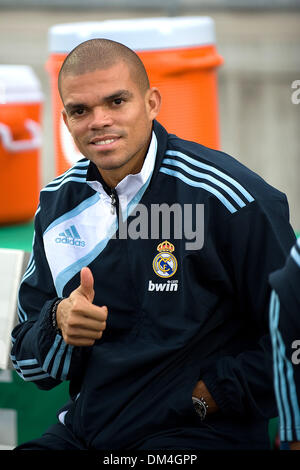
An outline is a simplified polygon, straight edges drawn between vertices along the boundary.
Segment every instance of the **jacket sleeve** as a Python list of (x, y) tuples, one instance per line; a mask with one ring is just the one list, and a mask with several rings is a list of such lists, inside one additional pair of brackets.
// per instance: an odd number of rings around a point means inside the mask
[(62, 337), (53, 327), (51, 323), (51, 312), (53, 304), (58, 298), (53, 282), (44, 249), (41, 224), (41, 210), (39, 206), (35, 216), (35, 227), (31, 257), (19, 288), (18, 309), (19, 322), (12, 332), (12, 344), (11, 359), (16, 372), (26, 381), (33, 381), (40, 389), (50, 389), (63, 381), (75, 378), (82, 369), (86, 350), (66, 344)]
[(270, 292), (268, 281), (268, 274), (283, 265), (287, 254), (295, 239), (295, 235), (288, 221), (288, 206), (285, 196), (278, 196), (259, 202), (255, 201), (229, 217), (225, 226), (223, 236), (223, 258), (233, 282), (235, 294), (235, 314), (242, 316), (242, 320), (252, 344), (248, 344), (246, 350), (234, 356), (224, 356), (203, 370), (201, 377), (223, 414), (245, 416), (258, 416), (268, 419), (277, 415), (276, 403), (273, 386), (272, 366), (272, 350), (269, 332), (268, 311)]
[(274, 385), (279, 416), (280, 428), (280, 441), (300, 441), (300, 371), (299, 367), (300, 361), (300, 246), (300, 238), (293, 247), (285, 265), (281, 270), (278, 270), (270, 275), (270, 282), (272, 289), (269, 314), (270, 314), (270, 332), (272, 341), (274, 374)]

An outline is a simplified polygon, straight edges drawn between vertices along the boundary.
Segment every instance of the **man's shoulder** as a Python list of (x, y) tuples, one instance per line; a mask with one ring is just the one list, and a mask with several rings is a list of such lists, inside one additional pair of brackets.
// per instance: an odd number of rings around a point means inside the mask
[(40, 193), (40, 201), (41, 215), (43, 215), (46, 221), (54, 219), (61, 216), (71, 210), (79, 204), (86, 198), (90, 196), (93, 191), (87, 184), (87, 173), (90, 160), (82, 159), (61, 175), (55, 178), (42, 189)]
[(89, 164), (89, 160), (83, 158), (74, 164), (71, 168), (67, 169), (64, 173), (56, 177), (51, 181), (42, 189), (41, 193), (50, 193), (56, 195), (60, 194), (60, 190), (63, 190), (71, 188), (74, 185), (66, 183), (82, 183), (86, 182), (86, 178)]
[(181, 153), (182, 159), (186, 156), (202, 164), (203, 169), (211, 170), (215, 169), (225, 173), (231, 176), (239, 176), (243, 178), (261, 177), (247, 167), (236, 158), (220, 150), (208, 147), (194, 141), (185, 140), (174, 135), (170, 134), (169, 137), (168, 153), (174, 152)]
[(218, 178), (218, 181), (241, 185), (257, 199), (268, 197), (280, 199), (285, 199), (285, 195), (265, 181), (262, 177), (242, 163), (236, 158), (222, 151), (207, 147), (199, 143), (182, 139), (173, 134), (169, 134), (168, 147), (165, 155), (177, 161), (176, 165), (179, 165), (190, 173), (206, 179), (211, 178)]

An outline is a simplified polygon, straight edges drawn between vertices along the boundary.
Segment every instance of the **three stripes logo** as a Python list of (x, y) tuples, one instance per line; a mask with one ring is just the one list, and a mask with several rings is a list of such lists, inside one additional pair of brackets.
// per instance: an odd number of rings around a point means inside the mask
[(58, 243), (75, 246), (80, 247), (84, 247), (86, 242), (82, 240), (75, 226), (73, 225), (69, 227), (71, 228), (66, 229), (65, 232), (63, 232), (59, 233), (59, 235), (55, 240), (56, 243)]
[(163, 159), (161, 167), (159, 171), (170, 176), (175, 177), (190, 186), (199, 188), (212, 194), (223, 204), (230, 213), (236, 212), (241, 208), (254, 201), (253, 197), (238, 181), (211, 165), (209, 165), (200, 160), (197, 160), (181, 152), (173, 150), (169, 150), (165, 152), (167, 157)]

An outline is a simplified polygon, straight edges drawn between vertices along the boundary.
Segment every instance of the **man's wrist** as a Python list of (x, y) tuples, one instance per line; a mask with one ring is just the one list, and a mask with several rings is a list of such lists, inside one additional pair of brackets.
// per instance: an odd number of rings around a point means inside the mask
[(206, 405), (207, 405), (207, 414), (213, 413), (217, 411), (218, 410), (218, 406), (217, 404), (210, 393), (205, 384), (201, 379), (196, 385), (193, 391), (192, 396), (196, 398), (204, 400)]
[(202, 422), (205, 419), (206, 415), (208, 412), (208, 405), (204, 398), (202, 397), (199, 398), (192, 396), (192, 399), (194, 407), (196, 412), (199, 416)]
[(58, 306), (63, 299), (64, 301), (64, 298), (59, 298), (53, 303), (50, 314), (50, 319), (52, 328), (59, 334), (62, 335), (61, 330), (58, 326), (57, 322), (57, 318), (56, 313), (57, 315), (57, 310)]

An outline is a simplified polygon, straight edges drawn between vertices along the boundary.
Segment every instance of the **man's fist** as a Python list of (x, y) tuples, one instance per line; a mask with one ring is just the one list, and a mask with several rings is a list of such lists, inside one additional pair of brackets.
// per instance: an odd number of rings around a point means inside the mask
[(89, 268), (86, 267), (81, 269), (80, 278), (80, 286), (72, 292), (69, 297), (61, 301), (58, 306), (56, 315), (58, 328), (62, 331), (63, 338), (67, 344), (78, 346), (92, 346), (96, 340), (101, 338), (106, 326), (108, 311), (106, 306), (101, 307), (93, 305), (94, 295), (94, 281), (92, 273)]

